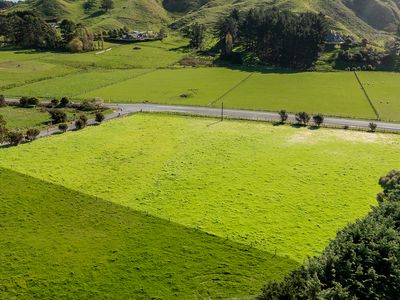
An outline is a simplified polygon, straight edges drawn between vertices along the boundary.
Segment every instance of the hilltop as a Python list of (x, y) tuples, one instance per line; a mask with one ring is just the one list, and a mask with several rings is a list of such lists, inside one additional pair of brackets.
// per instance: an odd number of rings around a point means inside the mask
[(211, 25), (217, 20), (219, 16), (235, 8), (242, 10), (263, 6), (273, 6), (298, 12), (304, 11), (321, 12), (329, 18), (334, 28), (356, 36), (360, 38), (365, 37), (378, 41), (386, 39), (387, 35), (396, 31), (400, 20), (400, 0), (276, 0), (149, 0), (114, 0), (115, 8), (106, 13), (99, 10), (100, 0), (94, 0), (94, 7), (90, 9), (85, 9), (84, 5), (87, 0), (27, 0), (24, 4), (16, 5), (17, 9), (28, 9), (33, 10), (45, 17), (67, 18), (85, 23), (95, 29), (108, 29), (126, 26), (132, 28), (149, 29), (158, 28), (164, 25), (171, 25), (176, 29), (184, 27), (195, 21)]

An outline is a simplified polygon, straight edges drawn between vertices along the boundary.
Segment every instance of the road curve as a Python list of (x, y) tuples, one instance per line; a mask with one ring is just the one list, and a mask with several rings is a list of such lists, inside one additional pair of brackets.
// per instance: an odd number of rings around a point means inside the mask
[[(181, 106), (138, 103), (136, 104), (105, 104), (105, 106), (110, 107), (119, 113), (116, 114), (122, 116), (133, 113), (140, 112), (162, 112), (184, 114), (197, 116), (220, 117), (221, 115), (221, 108), (202, 107), (190, 106)], [(377, 128), (381, 130), (394, 131), (400, 131), (400, 123), (394, 123), (366, 120), (329, 117), (325, 117), (324, 122), (325, 124), (333, 126), (347, 126), (350, 128), (369, 128), (369, 123), (374, 122), (378, 126)], [(235, 119), (255, 120), (262, 121), (268, 121), (272, 122), (280, 120), (278, 113), (274, 112), (258, 111), (231, 109), (224, 109), (224, 117)], [(296, 122), (294, 114), (289, 114), (289, 122)], [(115, 117), (115, 113), (114, 115), (111, 117)]]

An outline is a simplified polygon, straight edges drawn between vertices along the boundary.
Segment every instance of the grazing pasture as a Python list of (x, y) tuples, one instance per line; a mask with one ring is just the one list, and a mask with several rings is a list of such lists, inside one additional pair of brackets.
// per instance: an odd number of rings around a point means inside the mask
[(265, 110), (278, 111), (282, 108), (292, 112), (306, 111), (310, 113), (323, 113), (329, 115), (348, 117), (373, 119), (375, 116), (353, 73), (349, 72), (339, 72), (323, 73), (309, 72), (307, 73), (278, 73), (264, 74), (256, 73), (229, 94), (223, 99), (226, 106), (234, 108), (258, 110)]
[(46, 122), (50, 121), (50, 117), (48, 113), (42, 112), (41, 113), (40, 108), (29, 108), (7, 107), (0, 107), (0, 115), (2, 115), (7, 123), (7, 128), (12, 129), (24, 129), (34, 127), (44, 127)]
[[(216, 67), (202, 68), (181, 67), (177, 62), (188, 55), (181, 38), (171, 37), (163, 42), (159, 41), (124, 45), (105, 43), (106, 48), (111, 50), (98, 54), (91, 52), (78, 54), (24, 51), (0, 51), (0, 91), (8, 97), (35, 96), (45, 98), (67, 96), (80, 100), (96, 97), (103, 98), (108, 102), (122, 103), (143, 102), (204, 106), (211, 105), (219, 107), (223, 101), (226, 108), (274, 111), (284, 109), (290, 112), (306, 111), (310, 113), (320, 113), (332, 116), (372, 119), (376, 117), (353, 72), (307, 72), (293, 73), (275, 70), (275, 72), (263, 72)], [(395, 73), (381, 72), (359, 72), (359, 76), (372, 100), (382, 119), (388, 121), (400, 121), (400, 100), (397, 96), (399, 75)]]
[[(55, 64), (60, 64), (78, 68), (95, 68), (118, 69), (145, 68), (162, 68), (176, 63), (186, 54), (181, 51), (171, 49), (171, 44), (164, 44), (161, 42), (154, 42), (151, 44), (141, 43), (124, 45), (112, 44), (106, 44), (107, 48), (111, 48), (111, 50), (100, 54), (93, 52), (72, 54), (68, 53), (61, 53), (43, 58), (44, 61)], [(178, 48), (180, 44), (176, 43), (176, 47)]]
[(112, 85), (80, 95), (79, 98), (88, 98), (99, 97), (104, 99), (108, 102), (150, 102), (170, 104), (177, 104), (207, 106), (210, 103), (216, 100), (235, 85), (249, 75), (245, 72), (237, 71), (221, 68), (180, 68), (182, 69), (156, 70), (143, 76)]
[[(0, 61), (0, 91), (3, 90), (8, 89), (30, 83), (30, 82), (41, 81), (54, 77), (64, 76), (71, 73), (78, 71), (65, 65), (65, 67), (48, 63), (35, 61)], [(0, 58), (2, 52), (0, 50)]]
[(168, 220), (273, 254), (300, 262), (307, 256), (319, 253), (340, 228), (368, 212), (378, 190), (377, 178), (391, 169), (399, 167), (399, 136), (330, 130), (318, 130), (300, 129), (247, 122), (228, 121), (219, 123), (212, 119), (207, 119), (143, 114), (110, 122), (105, 125), (42, 140), (16, 148), (4, 149), (0, 161), (0, 166), (49, 182)]
[(36, 97), (47, 98), (51, 98), (55, 97), (60, 98), (66, 95), (73, 97), (83, 93), (88, 92), (93, 89), (96, 89), (133, 78), (149, 71), (145, 69), (121, 70), (112, 70), (101, 69), (97, 70), (82, 71), (65, 76), (53, 78), (48, 80), (33, 83), (7, 90), (7, 96), (16, 97), (23, 95), (35, 95)]
[(380, 72), (362, 72), (358, 74), (362, 82), (374, 105), (380, 113), (382, 119), (390, 121), (400, 121), (400, 73)]
[(266, 280), (282, 278), (286, 270), (296, 267), (297, 263), (287, 258), (277, 257), (262, 251), (168, 221), (98, 198), (94, 197), (9, 170), (0, 168), (0, 180), (2, 184), (0, 191), (0, 233), (0, 288), (1, 298), (10, 299), (100, 298), (169, 299), (173, 298), (184, 299), (246, 297), (257, 293)]

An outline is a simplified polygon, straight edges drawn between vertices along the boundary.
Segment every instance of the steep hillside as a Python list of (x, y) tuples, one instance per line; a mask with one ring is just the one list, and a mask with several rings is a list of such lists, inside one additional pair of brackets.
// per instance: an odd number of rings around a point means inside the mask
[(93, 0), (95, 4), (91, 9), (84, 9), (84, 3), (89, 0), (28, 0), (24, 3), (16, 6), (20, 9), (25, 8), (33, 9), (43, 16), (49, 17), (68, 18), (83, 22), (96, 29), (101, 28), (105, 29), (126, 26), (131, 28), (146, 29), (158, 28), (162, 25), (171, 24), (175, 28), (182, 28), (195, 21), (211, 25), (222, 15), (234, 8), (245, 10), (255, 7), (277, 7), (300, 12), (305, 11), (321, 12), (328, 16), (335, 28), (360, 37), (366, 37), (377, 41), (385, 39), (390, 32), (394, 32), (400, 22), (400, 0), (114, 0), (114, 9), (104, 13), (100, 8), (100, 0)]
[(85, 9), (84, 5), (87, 0), (26, 0), (26, 2), (15, 7), (12, 9), (26, 9), (33, 10), (44, 17), (50, 18), (55, 17), (59, 19), (68, 18), (78, 22), (82, 22), (95, 29), (106, 29), (119, 28), (125, 26), (138, 29), (157, 29), (163, 24), (167, 24), (170, 19), (169, 13), (164, 8), (162, 4), (162, 0), (114, 0), (114, 8), (105, 13), (100, 8), (100, 0), (94, 0), (94, 6), (89, 9)]
[(387, 36), (387, 32), (391, 32), (395, 31), (400, 20), (400, 0), (300, 0), (229, 0), (210, 0), (205, 4), (200, 6), (195, 10), (186, 10), (187, 14), (183, 17), (175, 21), (174, 26), (181, 27), (196, 20), (210, 24), (214, 23), (218, 16), (234, 8), (241, 10), (262, 6), (269, 7), (278, 7), (284, 9), (289, 9), (295, 11), (312, 11), (317, 13), (321, 12), (326, 14), (335, 28), (357, 36), (370, 38), (376, 40), (383, 39)]

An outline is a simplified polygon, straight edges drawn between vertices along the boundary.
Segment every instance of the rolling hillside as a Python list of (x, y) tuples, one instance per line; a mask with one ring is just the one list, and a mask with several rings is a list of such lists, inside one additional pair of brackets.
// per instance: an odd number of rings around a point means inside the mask
[(163, 25), (170, 24), (175, 28), (181, 28), (196, 20), (208, 24), (212, 24), (221, 15), (235, 7), (241, 10), (263, 6), (276, 6), (283, 9), (289, 9), (295, 11), (306, 11), (321, 12), (327, 15), (335, 28), (360, 37), (365, 37), (376, 40), (381, 40), (391, 32), (395, 32), (400, 21), (400, 0), (114, 0), (115, 8), (105, 14), (99, 8), (101, 0), (94, 0), (95, 6), (88, 10), (84, 9), (85, 0), (28, 0), (17, 8), (28, 8), (36, 11), (40, 14), (47, 17), (69, 18), (78, 21), (82, 21), (95, 29), (101, 28), (105, 29), (126, 26), (133, 28), (147, 29), (158, 28)]

